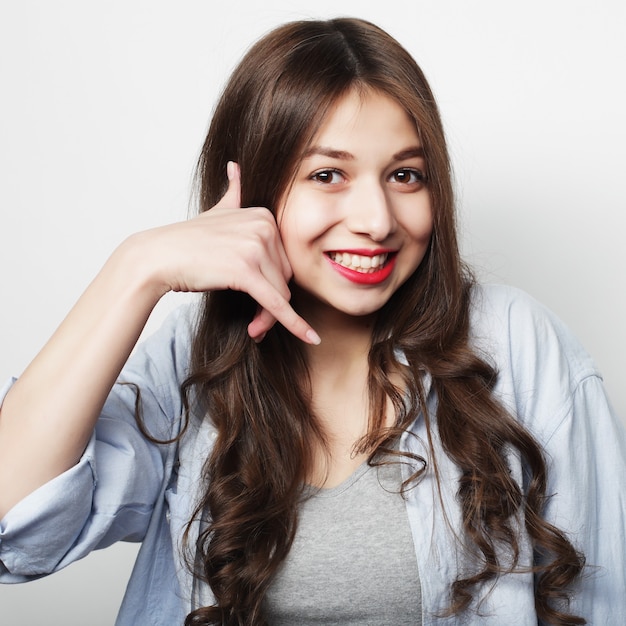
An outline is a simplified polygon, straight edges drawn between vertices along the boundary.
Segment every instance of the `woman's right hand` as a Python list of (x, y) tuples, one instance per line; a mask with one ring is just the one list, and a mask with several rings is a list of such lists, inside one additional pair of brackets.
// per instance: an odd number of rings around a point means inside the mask
[(319, 339), (313, 330), (290, 306), (288, 283), (291, 271), (274, 218), (266, 208), (240, 208), (240, 181), (238, 167), (232, 162), (228, 167), (229, 186), (226, 194), (214, 208), (191, 220), (142, 232), (128, 238), (111, 256), (50, 339), (7, 394), (0, 410), (0, 518), (24, 496), (74, 465), (79, 459), (89, 439), (107, 396), (138, 339), (151, 312), (158, 301), (168, 291), (204, 291), (231, 289), (247, 292), (260, 306), (248, 328), (249, 335), (258, 342), (277, 320), (296, 336), (308, 343), (318, 343)]
[(249, 335), (258, 342), (277, 321), (306, 343), (319, 343), (319, 338), (313, 329), (289, 305), (290, 293), (288, 286), (292, 273), (275, 219), (269, 210), (261, 207), (241, 208), (240, 171), (237, 163), (229, 162), (227, 168), (229, 185), (226, 193), (213, 208), (188, 221), (161, 227), (133, 235), (125, 244), (136, 247), (135, 253), (158, 293), (164, 294), (169, 291), (198, 292), (230, 289), (248, 293), (259, 305), (258, 311), (248, 328)]

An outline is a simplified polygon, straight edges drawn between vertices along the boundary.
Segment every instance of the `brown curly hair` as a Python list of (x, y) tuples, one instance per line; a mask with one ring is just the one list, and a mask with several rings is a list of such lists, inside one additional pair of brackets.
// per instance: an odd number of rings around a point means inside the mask
[[(518, 566), (519, 540), (515, 523), (521, 513), (536, 553), (543, 557), (536, 567), (536, 610), (541, 621), (557, 625), (586, 623), (557, 607), (583, 566), (583, 560), (561, 531), (548, 524), (541, 515), (546, 492), (546, 468), (541, 449), (528, 432), (504, 410), (491, 393), (498, 373), (472, 350), (468, 340), (471, 275), (459, 257), (449, 157), (437, 106), (426, 79), (412, 57), (393, 38), (375, 25), (361, 20), (343, 19), (294, 22), (275, 29), (252, 47), (235, 70), (215, 110), (198, 165), (200, 210), (209, 210), (226, 191), (225, 163), (236, 160), (242, 171), (242, 205), (273, 207), (288, 188), (298, 163), (331, 106), (352, 88), (373, 89), (396, 100), (414, 120), (425, 152), (434, 223), (431, 244), (420, 266), (377, 315), (369, 358), (369, 431), (359, 445), (372, 459), (421, 413), (431, 434), (435, 428), (446, 452), (462, 471), (458, 491), (466, 539), (478, 564), (477, 574), (452, 581), (450, 615), (468, 609), (476, 586)], [(307, 363), (299, 342), (278, 324), (256, 345), (245, 331), (257, 307), (248, 295), (225, 290), (206, 295), (192, 350), (191, 375), (182, 387), (188, 402), (199, 402), (202, 414), (210, 416), (219, 434), (205, 467), (204, 492), (194, 518), (209, 519), (194, 549), (201, 555), (202, 568), (194, 573), (210, 584), (216, 604), (195, 609), (186, 619), (186, 625), (264, 625), (263, 602), (267, 589), (290, 548), (296, 530), (302, 487), (312, 467), (311, 441), (324, 442), (324, 434), (312, 410)], [(517, 449), (531, 478), (526, 494), (510, 475), (506, 450)], [(421, 381), (424, 370), (430, 374), (438, 400), (436, 415), (428, 415)], [(400, 350), (407, 358), (402, 395), (390, 380), (390, 371), (398, 369), (396, 356)], [(383, 428), (384, 405), (391, 399), (398, 419), (392, 429)], [(499, 558), (503, 546), (514, 561)]]

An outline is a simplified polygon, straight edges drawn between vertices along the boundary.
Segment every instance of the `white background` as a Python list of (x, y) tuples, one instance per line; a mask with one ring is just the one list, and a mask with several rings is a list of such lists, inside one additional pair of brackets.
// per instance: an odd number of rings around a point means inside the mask
[[(1, 0), (0, 5), (0, 266), (1, 277), (0, 380), (21, 372), (116, 245), (133, 231), (186, 218), (192, 171), (217, 93), (226, 77), (249, 44), (272, 27), (290, 19), (354, 15), (370, 19), (388, 30), (413, 53), (429, 78), (439, 100), (450, 143), (456, 173), (464, 251), (483, 279), (518, 285), (548, 305), (566, 321), (598, 361), (618, 412), (626, 417), (626, 386), (621, 384), (626, 350), (625, 248), (624, 244), (626, 112), (626, 3), (620, 0), (529, 0), (513, 3), (500, 0), (316, 1), (217, 2), (196, 0), (161, 1)], [(119, 546), (94, 555), (51, 578), (26, 585), (0, 588), (0, 626), (113, 624), (135, 547)], [(150, 329), (180, 300), (169, 296), (156, 311)]]

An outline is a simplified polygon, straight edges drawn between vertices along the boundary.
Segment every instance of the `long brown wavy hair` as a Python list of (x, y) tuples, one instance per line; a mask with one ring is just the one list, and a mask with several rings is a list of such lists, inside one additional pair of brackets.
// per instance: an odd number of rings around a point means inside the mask
[[(549, 624), (582, 624), (586, 621), (566, 613), (567, 588), (583, 569), (583, 560), (561, 532), (540, 517), (546, 494), (546, 466), (539, 446), (525, 429), (501, 407), (492, 392), (498, 373), (471, 350), (468, 337), (470, 292), (474, 281), (459, 256), (449, 158), (437, 106), (426, 79), (412, 57), (393, 38), (375, 25), (359, 19), (294, 22), (275, 29), (252, 47), (235, 70), (216, 107), (197, 169), (199, 209), (210, 210), (227, 190), (226, 163), (235, 160), (241, 168), (242, 206), (265, 206), (271, 210), (288, 189), (300, 160), (331, 106), (351, 89), (375, 90), (396, 100), (414, 120), (425, 152), (434, 225), (430, 246), (420, 266), (377, 314), (369, 355), (369, 433), (357, 444), (359, 452), (368, 452), (370, 461), (421, 414), (431, 434), (436, 427), (444, 449), (461, 471), (458, 493), (464, 527), (462, 533), (477, 561), (476, 574), (451, 581), (450, 615), (469, 609), (476, 587), (518, 567), (519, 543), (516, 524), (520, 514), (542, 564), (536, 566), (536, 608), (538, 617)], [(312, 409), (307, 363), (300, 343), (278, 323), (258, 345), (246, 334), (257, 305), (248, 295), (228, 290), (206, 294), (192, 349), (191, 372), (182, 389), (191, 412), (209, 416), (219, 433), (204, 469), (204, 490), (193, 520), (206, 520), (194, 551), (202, 564), (194, 573), (210, 585), (216, 604), (195, 609), (186, 619), (185, 625), (265, 625), (264, 598), (271, 582), (290, 549), (296, 530), (303, 485), (311, 474), (313, 442), (324, 444), (324, 434)], [(519, 451), (531, 480), (525, 494), (511, 476), (506, 453), (512, 448)], [(425, 370), (430, 374), (438, 402), (435, 415), (428, 415), (421, 381)], [(397, 350), (407, 357), (402, 390), (392, 384), (389, 373), (398, 370)], [(382, 427), (387, 401), (391, 400), (398, 416), (394, 428)]]

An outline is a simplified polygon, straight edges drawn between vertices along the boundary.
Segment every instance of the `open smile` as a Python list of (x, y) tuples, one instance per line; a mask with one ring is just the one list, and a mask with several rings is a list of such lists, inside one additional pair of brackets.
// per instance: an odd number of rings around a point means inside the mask
[(332, 267), (343, 276), (353, 282), (361, 284), (377, 284), (387, 279), (393, 269), (397, 252), (388, 250), (382, 251), (373, 251), (349, 250), (347, 251), (331, 251), (327, 253), (327, 257), (331, 262)]
[(346, 268), (365, 273), (373, 273), (384, 267), (389, 257), (390, 253), (386, 252), (371, 256), (349, 252), (333, 251), (328, 254), (332, 261)]

